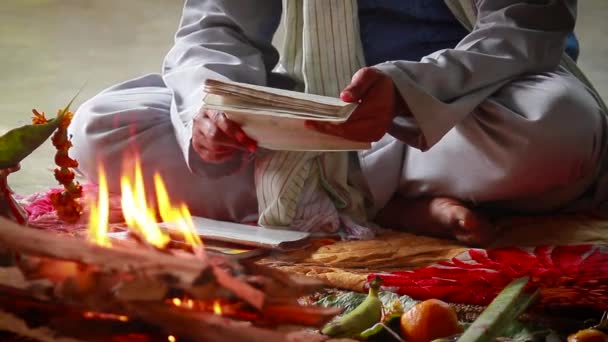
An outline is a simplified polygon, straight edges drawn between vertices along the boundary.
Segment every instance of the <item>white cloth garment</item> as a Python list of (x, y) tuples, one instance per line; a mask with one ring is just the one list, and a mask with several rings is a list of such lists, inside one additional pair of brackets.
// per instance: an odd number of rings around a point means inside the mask
[[(365, 205), (372, 215), (397, 194), (407, 198), (427, 196), (450, 196), (478, 204), (538, 212), (567, 206), (589, 194), (605, 158), (607, 139), (605, 110), (588, 84), (573, 75), (573, 69), (561, 64), (566, 35), (574, 29), (576, 0), (529, 1), (523, 0), (445, 0), (471, 31), (457, 46), (430, 54), (419, 61), (388, 61), (375, 67), (389, 75), (413, 113), (411, 119), (397, 118), (388, 134), (357, 156), (362, 182), (371, 201)], [(93, 181), (97, 179), (97, 162), (104, 162), (111, 190), (120, 192), (121, 161), (125, 152), (137, 145), (146, 180), (151, 184), (152, 173), (157, 170), (165, 179), (170, 195), (187, 203), (193, 214), (226, 221), (251, 222), (258, 220), (258, 198), (254, 178), (254, 163), (241, 157), (219, 164), (204, 162), (191, 148), (193, 118), (200, 110), (204, 79), (221, 78), (254, 84), (292, 88), (275, 70), (280, 55), (272, 45), (272, 39), (284, 11), (290, 11), (292, 1), (283, 9), (280, 0), (186, 0), (175, 42), (165, 59), (161, 73), (138, 77), (105, 90), (82, 105), (77, 111), (69, 130), (74, 145), (70, 154), (79, 161), (82, 171)], [(302, 75), (304, 50), (303, 38), (296, 37), (288, 42), (294, 64), (284, 64), (286, 74)], [(606, 198), (606, 192), (597, 191), (592, 206)], [(315, 33), (325, 38), (330, 31), (320, 27)], [(355, 170), (343, 168), (339, 170), (352, 177)], [(303, 79), (299, 79), (299, 90), (304, 90)], [(332, 202), (345, 197), (331, 195)], [(396, 39), (407, 32), (395, 32)], [(318, 186), (312, 183), (305, 192)]]
[[(348, 184), (348, 153), (292, 152), (269, 152), (255, 159), (255, 178), (259, 212), (259, 224), (265, 226), (280, 226), (317, 233), (336, 233), (341, 225), (340, 215), (349, 215), (361, 224), (365, 224), (366, 214), (361, 191)], [(304, 87), (304, 92), (335, 97), (348, 85), (353, 74), (365, 65), (360, 38), (356, 0), (283, 0), (285, 31), (281, 63), (286, 73)], [(362, 226), (343, 226), (351, 237), (369, 237), (373, 231)], [(299, 48), (293, 44), (303, 44)]]

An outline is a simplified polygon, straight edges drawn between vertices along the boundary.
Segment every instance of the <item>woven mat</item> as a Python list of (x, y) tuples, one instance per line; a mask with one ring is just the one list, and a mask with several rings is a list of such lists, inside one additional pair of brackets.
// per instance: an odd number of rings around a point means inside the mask
[[(395, 232), (382, 235), (373, 240), (363, 241), (347, 241), (335, 242), (324, 240), (317, 241), (307, 249), (290, 253), (275, 255), (261, 259), (260, 263), (292, 273), (301, 274), (324, 280), (333, 287), (357, 291), (363, 291), (368, 274), (416, 269), (452, 259), (470, 249), (453, 241), (418, 236), (406, 233)], [(513, 217), (500, 220), (497, 224), (502, 228), (503, 233), (491, 247), (522, 246), (589, 244), (608, 244), (608, 219), (594, 216), (574, 215), (537, 217)]]
[[(309, 248), (291, 253), (274, 255), (258, 261), (262, 263), (292, 273), (301, 274), (324, 280), (332, 287), (362, 292), (369, 274), (397, 272), (416, 270), (416, 275), (398, 274), (396, 283), (400, 284), (396, 290), (407, 292), (413, 289), (426, 288), (431, 296), (446, 290), (437, 286), (428, 284), (427, 278), (420, 276), (425, 274), (427, 266), (451, 262), (456, 264), (450, 266), (450, 274), (464, 271), (460, 261), (467, 259), (472, 250), (455, 242), (397, 232), (390, 232), (368, 241), (348, 241), (342, 242), (323, 240), (318, 240)], [(551, 250), (556, 246), (585, 244), (608, 246), (608, 217), (585, 215), (553, 215), (555, 216), (519, 217), (511, 217), (498, 220), (496, 224), (502, 228), (503, 233), (490, 248), (547, 246)], [(82, 223), (73, 225), (67, 225), (56, 219), (46, 193), (42, 193), (29, 199), (27, 209), (33, 219), (30, 225), (60, 233), (77, 234), (87, 225)], [(596, 281), (603, 288), (597, 296), (607, 303), (604, 293), (608, 293), (608, 276), (590, 272), (579, 278)], [(111, 209), (110, 222), (121, 222), (119, 198), (111, 198)], [(444, 282), (455, 281), (454, 277), (433, 273), (430, 277)], [(521, 268), (521, 265), (503, 264), (500, 272), (505, 273), (508, 268)], [(603, 263), (607, 248), (599, 249), (600, 257), (593, 260)], [(94, 186), (85, 186), (85, 193), (96, 191)], [(580, 291), (597, 289), (584, 284)], [(455, 293), (461, 293), (452, 286), (447, 286)], [(564, 289), (558, 289), (559, 295), (564, 294)], [(559, 268), (552, 268), (563, 276)], [(464, 300), (468, 304), (474, 304), (472, 300)], [(504, 284), (493, 284), (498, 288)], [(467, 279), (466, 271), (463, 279)], [(495, 268), (489, 271), (499, 270)]]

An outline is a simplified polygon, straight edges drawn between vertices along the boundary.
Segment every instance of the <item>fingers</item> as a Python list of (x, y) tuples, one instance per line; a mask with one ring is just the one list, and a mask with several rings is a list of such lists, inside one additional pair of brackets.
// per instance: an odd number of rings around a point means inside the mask
[(376, 82), (382, 78), (383, 74), (378, 70), (374, 68), (370, 67), (364, 67), (366, 68), (359, 69), (353, 76), (350, 84), (341, 92), (340, 96), (343, 101), (348, 102), (357, 102), (363, 98), (367, 92)]
[[(235, 141), (239, 143), (233, 147), (242, 148), (243, 146), (250, 152), (254, 152), (257, 148), (257, 143), (253, 139), (249, 138), (238, 124), (228, 119), (224, 113), (218, 111), (214, 111), (207, 114), (215, 125), (217, 131), (219, 130), (224, 135), (217, 136), (222, 139), (227, 143), (230, 144)], [(216, 134), (217, 132), (212, 132)]]
[(306, 121), (306, 127), (319, 131), (323, 133), (343, 137), (350, 140), (359, 141), (378, 141), (385, 133), (385, 126), (377, 124), (378, 119), (377, 114), (381, 112), (383, 104), (375, 101), (364, 101), (360, 103), (351, 116), (349, 120), (341, 124), (334, 124), (329, 122), (315, 121)]
[(204, 111), (194, 119), (193, 133), (192, 138), (192, 147), (199, 155), (205, 161), (217, 163), (225, 161), (231, 158), (240, 150), (248, 152), (254, 152), (257, 148), (257, 143), (246, 135), (240, 126), (227, 118), (223, 113), (216, 111)]

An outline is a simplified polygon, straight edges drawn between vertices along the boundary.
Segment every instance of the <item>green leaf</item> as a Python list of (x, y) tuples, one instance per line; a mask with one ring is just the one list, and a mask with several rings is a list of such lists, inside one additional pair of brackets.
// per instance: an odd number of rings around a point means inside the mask
[(49, 138), (52, 133), (56, 130), (60, 122), (60, 118), (50, 119), (47, 123), (36, 125), (27, 125), (17, 128), (11, 130), (2, 136), (0, 136), (0, 169), (14, 167), (30, 154)]
[(63, 117), (69, 110), (74, 101), (80, 93), (81, 89), (58, 114), (55, 119), (49, 119), (47, 123), (35, 125), (32, 124), (13, 129), (0, 137), (0, 169), (14, 167), (41, 145), (50, 137), (57, 128)]
[(510, 329), (511, 325), (515, 323), (520, 314), (526, 310), (536, 297), (538, 293), (530, 295), (524, 293), (524, 289), (528, 282), (528, 276), (514, 281), (502, 290), (499, 294), (482, 313), (469, 327), (458, 340), (458, 342), (489, 342), (494, 340)]

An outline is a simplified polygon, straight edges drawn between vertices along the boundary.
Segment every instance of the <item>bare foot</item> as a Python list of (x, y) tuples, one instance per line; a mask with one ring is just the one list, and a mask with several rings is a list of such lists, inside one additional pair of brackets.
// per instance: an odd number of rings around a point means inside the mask
[(497, 228), (482, 215), (473, 211), (456, 199), (445, 197), (414, 199), (406, 199), (400, 196), (396, 196), (389, 203), (376, 217), (376, 222), (385, 227), (407, 231), (416, 234), (455, 239), (469, 245), (480, 246), (485, 246), (492, 242), (497, 233)]

